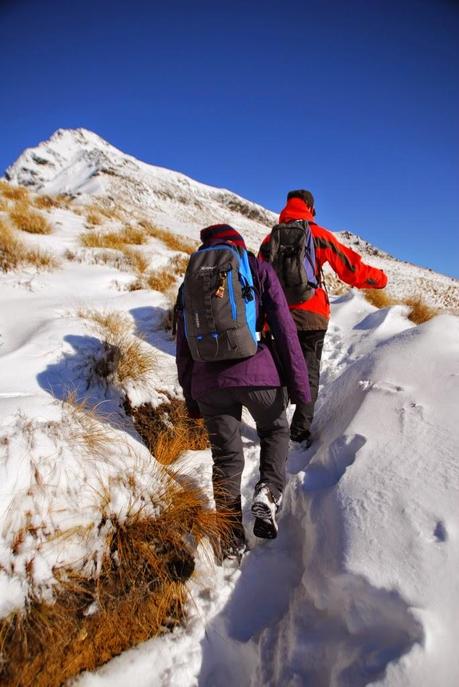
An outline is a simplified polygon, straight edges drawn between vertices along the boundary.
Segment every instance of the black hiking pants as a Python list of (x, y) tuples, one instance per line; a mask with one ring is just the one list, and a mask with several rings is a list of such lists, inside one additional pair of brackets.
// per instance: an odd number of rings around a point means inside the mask
[(291, 423), (290, 432), (292, 439), (310, 430), (314, 414), (314, 408), (317, 398), (319, 385), (320, 371), (320, 365), (326, 330), (318, 330), (304, 331), (298, 330), (298, 336), (303, 353), (308, 369), (309, 380), (311, 395), (311, 401), (308, 403), (297, 403), (295, 411)]
[(286, 390), (282, 387), (234, 387), (214, 390), (208, 393), (204, 399), (198, 400), (199, 408), (204, 419), (210, 440), (213, 460), (213, 481), (214, 493), (217, 509), (241, 511), (240, 491), (241, 487), (241, 477), (244, 466), (244, 458), (240, 427), (243, 406), (247, 408), (255, 421), (258, 436), (260, 440), (260, 481), (267, 482), (275, 498), (283, 492), (286, 476), (286, 462), (289, 444), (289, 428), (285, 410), (286, 406)]

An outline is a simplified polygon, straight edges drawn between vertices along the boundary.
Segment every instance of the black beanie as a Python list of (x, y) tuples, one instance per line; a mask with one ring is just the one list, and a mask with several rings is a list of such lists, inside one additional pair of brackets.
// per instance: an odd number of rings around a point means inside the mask
[(302, 189), (298, 190), (294, 190), (289, 192), (288, 191), (287, 200), (294, 198), (298, 198), (304, 201), (309, 208), (314, 208), (314, 198), (311, 192), (307, 190)]

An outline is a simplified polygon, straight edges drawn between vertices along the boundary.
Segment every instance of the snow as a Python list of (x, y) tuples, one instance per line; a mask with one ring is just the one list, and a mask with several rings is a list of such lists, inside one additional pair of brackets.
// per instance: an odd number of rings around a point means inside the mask
[[(288, 464), (289, 477), (276, 541), (256, 541), (251, 532), (250, 500), (258, 475), (256, 430), (245, 413), (243, 428), (246, 463), (243, 479), (244, 519), (251, 546), (239, 569), (231, 562), (216, 566), (205, 541), (198, 553), (196, 572), (188, 583), (191, 597), (186, 626), (126, 652), (95, 672), (82, 675), (73, 683), (81, 687), (115, 687), (132, 683), (139, 687), (280, 687), (358, 687), (369, 684), (391, 687), (455, 687), (459, 682), (456, 640), (459, 628), (459, 486), (457, 409), (459, 405), (459, 318), (453, 314), (442, 314), (418, 327), (407, 319), (408, 309), (402, 305), (376, 310), (356, 290), (332, 299), (332, 318), (325, 343), (314, 443), (307, 452), (292, 444)], [(154, 375), (132, 391), (136, 401), (160, 401), (164, 391), (177, 391), (172, 339), (158, 326), (169, 299), (158, 292), (126, 290), (135, 275), (95, 261), (96, 251), (79, 247), (79, 236), (85, 230), (83, 218), (69, 210), (53, 209), (47, 215), (54, 229), (50, 236), (20, 236), (24, 241), (50, 251), (62, 260), (58, 269), (36, 273), (32, 268), (0, 275), (0, 615), (22, 607), (32, 578), (34, 589), (48, 599), (55, 565), (72, 564), (90, 570), (99, 563), (106, 531), (100, 525), (104, 508), (122, 519), (133, 504), (131, 476), (136, 482), (134, 501), (160, 479), (154, 462), (120, 409), (119, 393), (87, 382), (87, 361), (101, 349), (100, 336), (79, 317), (80, 309), (124, 312), (132, 324), (131, 336), (141, 335), (157, 359)], [(254, 208), (255, 220), (229, 208), (237, 196), (131, 159), (89, 131), (59, 131), (49, 142), (26, 152), (8, 171), (13, 180), (47, 192), (69, 190), (81, 204), (113, 196), (118, 204), (194, 239), (209, 214), (235, 224), (255, 245), (266, 232), (268, 212), (239, 198), (246, 212)], [(388, 271), (392, 283), (408, 292), (428, 283), (436, 306), (456, 303), (457, 282), (396, 260), (361, 243), (367, 261)], [(98, 407), (114, 453), (87, 455), (76, 413), (62, 401), (69, 390)], [(209, 451), (187, 452), (177, 466), (211, 492), (211, 459)], [(165, 265), (171, 254), (159, 240), (141, 246), (153, 267)], [(65, 250), (73, 251), (81, 261), (66, 261)], [(179, 191), (188, 201), (176, 200)]]
[[(378, 312), (355, 293), (334, 300), (332, 321), (324, 352), (322, 385), (315, 427), (316, 440), (308, 452), (292, 448), (289, 459), (289, 474), (278, 539), (272, 542), (254, 542), (238, 571), (228, 564), (197, 576), (206, 580), (208, 587), (205, 595), (194, 580), (191, 585), (193, 600), (189, 624), (169, 637), (152, 640), (118, 658), (94, 674), (85, 674), (77, 683), (80, 687), (113, 686), (132, 679), (141, 687), (246, 685), (251, 686), (305, 685), (358, 687), (372, 683), (388, 687), (429, 685), (456, 686), (459, 680), (455, 646), (459, 625), (458, 543), (459, 493), (457, 408), (459, 400), (459, 319), (443, 315), (415, 328), (397, 307)], [(244, 509), (247, 513), (257, 475), (257, 450), (249, 417), (244, 430), (246, 465), (243, 482)], [(210, 456), (203, 452), (191, 457), (198, 477), (210, 479)]]

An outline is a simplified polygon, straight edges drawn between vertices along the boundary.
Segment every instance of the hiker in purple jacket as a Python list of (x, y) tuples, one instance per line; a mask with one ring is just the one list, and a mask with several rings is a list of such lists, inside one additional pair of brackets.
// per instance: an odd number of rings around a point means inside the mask
[[(274, 338), (276, 355), (271, 352), (273, 345), (262, 338), (254, 355), (244, 359), (203, 362), (193, 360), (185, 335), (183, 312), (178, 308), (176, 359), (179, 383), (182, 387), (189, 414), (194, 418), (203, 417), (210, 438), (213, 461), (213, 486), (217, 509), (231, 515), (231, 533), (222, 545), (222, 557), (240, 556), (246, 544), (242, 521), (240, 488), (244, 459), (240, 430), (242, 407), (246, 407), (254, 419), (260, 441), (260, 479), (255, 488), (252, 511), (255, 516), (254, 534), (259, 537), (274, 538), (277, 534), (276, 513), (280, 504), (286, 477), (286, 464), (289, 442), (289, 426), (286, 414), (288, 396), (293, 403), (310, 401), (308, 375), (294, 323), (282, 287), (271, 264), (260, 262), (250, 253), (249, 262), (253, 277), (257, 309), (257, 331), (261, 331), (266, 320)], [(228, 225), (214, 225), (201, 230), (202, 248), (227, 243), (246, 251), (244, 240), (238, 232)]]

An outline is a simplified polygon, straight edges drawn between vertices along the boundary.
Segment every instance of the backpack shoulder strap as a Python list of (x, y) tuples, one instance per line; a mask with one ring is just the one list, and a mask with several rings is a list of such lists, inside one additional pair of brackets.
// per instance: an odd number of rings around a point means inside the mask
[(249, 261), (249, 265), (251, 270), (253, 279), (255, 292), (261, 304), (261, 284), (257, 267), (257, 257), (251, 251), (247, 251)]

